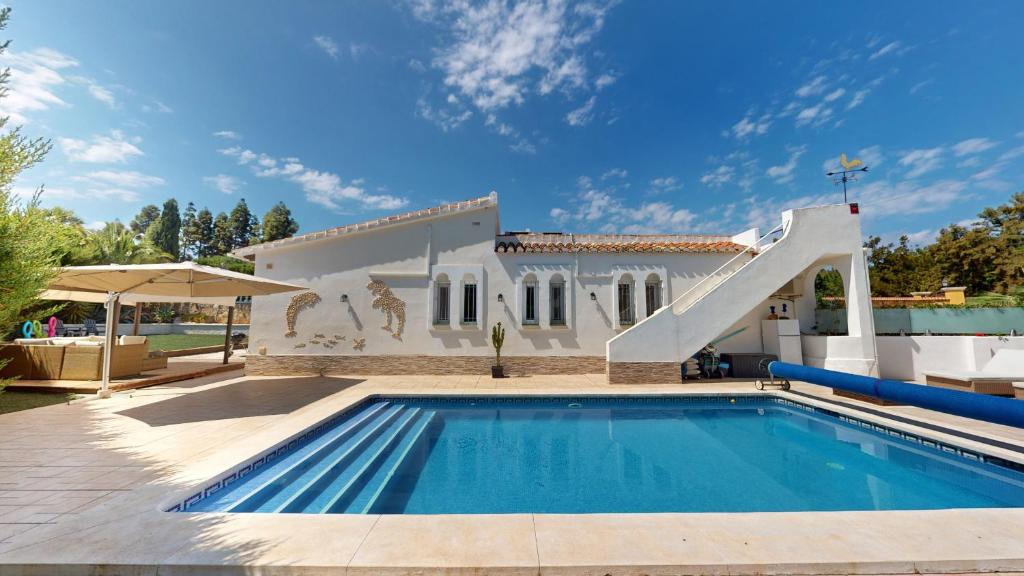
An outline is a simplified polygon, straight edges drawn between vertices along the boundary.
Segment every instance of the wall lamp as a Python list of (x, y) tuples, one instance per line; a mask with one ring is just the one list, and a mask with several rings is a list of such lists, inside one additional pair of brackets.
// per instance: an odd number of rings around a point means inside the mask
[(341, 302), (348, 302), (349, 300), (348, 295), (346, 294), (342, 294), (341, 297)]
[(596, 293), (595, 292), (591, 292), (590, 295), (590, 300), (592, 301), (596, 301), (597, 299)]
[(499, 293), (497, 296), (497, 301), (500, 303), (504, 303), (504, 299), (503, 294)]

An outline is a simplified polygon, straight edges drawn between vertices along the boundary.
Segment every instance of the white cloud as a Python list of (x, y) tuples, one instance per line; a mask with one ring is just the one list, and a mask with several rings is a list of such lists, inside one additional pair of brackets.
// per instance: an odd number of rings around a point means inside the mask
[(867, 96), (871, 91), (867, 89), (863, 89), (855, 92), (853, 96), (848, 103), (846, 107), (847, 111), (857, 107), (864, 102)]
[(798, 97), (803, 98), (819, 95), (825, 91), (828, 86), (827, 81), (827, 77), (822, 75), (816, 77), (811, 81), (799, 87), (795, 92)]
[(887, 44), (870, 55), (868, 59), (870, 61), (886, 55), (891, 53), (897, 50), (901, 47), (901, 42), (895, 41)]
[(628, 172), (626, 169), (618, 168), (614, 168), (609, 170), (602, 174), (601, 179), (606, 180), (610, 178), (625, 178), (628, 176)]
[[(603, 26), (606, 7), (589, 4), (570, 5), (560, 1), (529, 0), (515, 3), (491, 0), (478, 4), (459, 2), (442, 5), (423, 0), (413, 3), (413, 13), (419, 18), (449, 27), (453, 43), (441, 49), (433, 65), (443, 71), (445, 84), (468, 98), (479, 109), (486, 112), (522, 103), (530, 93), (547, 94), (554, 90), (573, 91), (587, 87), (587, 69), (582, 52), (583, 48)], [(601, 81), (607, 86), (609, 77)]]
[(594, 85), (597, 90), (601, 90), (613, 84), (617, 81), (618, 77), (611, 73), (603, 73), (594, 80)]
[(773, 179), (778, 184), (790, 183), (793, 179), (798, 160), (806, 153), (806, 145), (794, 148), (788, 148), (790, 154), (788, 160), (783, 164), (769, 167), (766, 172), (766, 176)]
[(578, 108), (571, 111), (566, 115), (565, 120), (570, 126), (586, 126), (593, 118), (593, 111), (596, 101), (596, 96), (591, 96), (583, 105)]
[[(422, 98), (417, 101), (417, 114), (421, 117), (435, 124), (445, 132), (458, 128), (473, 115), (473, 111), (466, 109), (457, 109), (452, 110), (443, 107), (434, 109), (426, 100)], [(449, 99), (450, 104), (456, 103)]]
[(349, 46), (350, 55), (353, 60), (357, 60), (367, 53), (371, 52), (373, 49), (371, 45), (366, 43), (360, 43), (352, 42)]
[(970, 138), (955, 144), (952, 148), (954, 155), (957, 157), (978, 154), (994, 147), (999, 143), (987, 138)]
[(817, 105), (805, 108), (799, 112), (796, 117), (796, 124), (798, 127), (808, 124), (815, 126), (820, 126), (827, 122), (832, 117), (833, 113), (832, 108), (827, 107), (823, 104), (817, 104)]
[(1024, 144), (1011, 149), (1003, 153), (999, 158), (1000, 161), (1006, 161), (1020, 157), (1024, 155)]
[(77, 61), (55, 50), (44, 48), (40, 48), (27, 52), (9, 52), (0, 57), (0, 66), (10, 67), (10, 75), (7, 87), (9, 91), (6, 97), (0, 100), (0, 116), (9, 116), (13, 124), (24, 124), (29, 121), (28, 114), (47, 110), (52, 107), (65, 107), (69, 105), (56, 93), (56, 88), (67, 82), (61, 71), (80, 65)]
[(221, 130), (212, 133), (212, 136), (228, 140), (238, 140), (242, 139), (242, 135), (237, 132), (230, 130)]
[(735, 170), (732, 166), (726, 165), (721, 165), (715, 169), (705, 174), (700, 178), (700, 182), (710, 187), (719, 187), (729, 182), (734, 178)]
[(339, 48), (336, 42), (329, 36), (320, 35), (313, 37), (313, 42), (323, 51), (333, 59), (337, 59), (339, 51)]
[(126, 139), (121, 131), (113, 130), (109, 136), (95, 135), (89, 140), (66, 138), (58, 138), (58, 142), (67, 157), (72, 161), (94, 163), (124, 163), (133, 157), (143, 155), (142, 151), (136, 146), (142, 139), (136, 138)]
[(937, 231), (933, 229), (927, 229), (907, 234), (908, 242), (912, 246), (916, 245), (918, 246), (930, 244), (934, 241), (937, 235)]
[(629, 205), (615, 195), (612, 188), (605, 190), (594, 189), (592, 179), (580, 176), (578, 183), (580, 190), (573, 200), (573, 207), (568, 209), (559, 207), (553, 208), (548, 215), (560, 226), (572, 221), (591, 229), (596, 225), (602, 232), (632, 234), (681, 232), (694, 227), (698, 216), (689, 210), (664, 201), (644, 202), (634, 206)]
[(83, 175), (73, 177), (73, 180), (92, 183), (94, 186), (98, 184), (108, 185), (115, 188), (134, 189), (161, 186), (166, 183), (164, 179), (156, 176), (147, 175), (136, 171), (122, 171), (102, 170), (89, 172)]
[(845, 94), (846, 90), (843, 88), (838, 88), (825, 96), (824, 99), (825, 102), (831, 102), (836, 100), (840, 98)]
[(941, 146), (936, 148), (911, 150), (902, 154), (899, 160), (899, 165), (910, 168), (906, 175), (907, 178), (916, 178), (941, 166), (941, 160), (944, 150)]
[(240, 179), (232, 176), (221, 174), (213, 176), (207, 176), (202, 179), (204, 184), (225, 194), (233, 194), (239, 190), (244, 184)]
[(934, 82), (934, 79), (928, 79), (917, 83), (910, 88), (909, 92), (912, 96)]
[(732, 126), (731, 131), (732, 135), (739, 139), (743, 139), (752, 134), (761, 135), (765, 134), (771, 125), (771, 116), (766, 114), (754, 120), (749, 114)]
[(965, 200), (969, 195), (965, 193), (969, 188), (967, 182), (959, 180), (942, 180), (925, 184), (910, 180), (904, 180), (894, 183), (883, 181), (873, 181), (865, 184), (854, 191), (861, 204), (862, 212), (871, 217), (880, 217), (894, 214), (911, 215), (935, 212), (943, 210), (955, 203)]
[(105, 104), (111, 108), (117, 108), (117, 101), (113, 92), (109, 89), (99, 84), (94, 79), (79, 76), (71, 77), (71, 80), (78, 84), (85, 86), (89, 94), (96, 100)]
[(682, 183), (675, 177), (661, 177), (651, 180), (650, 183), (651, 191), (656, 194), (678, 191), (683, 187)]
[[(113, 187), (92, 187), (87, 185), (84, 189), (65, 187), (45, 187), (40, 198), (45, 201), (58, 201), (65, 202), (73, 200), (80, 201), (100, 201), (115, 200), (121, 202), (130, 203), (139, 202), (140, 196), (137, 191)], [(29, 198), (35, 193), (35, 189), (19, 187), (13, 189), (15, 195), (24, 198)]]
[(294, 157), (276, 158), (239, 147), (218, 150), (221, 154), (236, 158), (240, 164), (248, 165), (255, 175), (262, 178), (279, 178), (292, 182), (301, 186), (308, 201), (335, 211), (343, 211), (353, 204), (362, 209), (392, 210), (404, 207), (408, 204), (408, 199), (386, 194), (374, 194), (368, 193), (359, 179), (346, 183), (336, 174), (311, 168), (303, 165), (300, 159)]

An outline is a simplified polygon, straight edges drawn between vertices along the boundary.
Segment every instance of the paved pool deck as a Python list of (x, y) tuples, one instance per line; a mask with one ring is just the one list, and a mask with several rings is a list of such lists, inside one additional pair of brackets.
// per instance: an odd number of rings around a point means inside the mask
[[(751, 382), (645, 386), (607, 386), (602, 375), (533, 377), (498, 380), (477, 376), (248, 378), (228, 374), (119, 393), (107, 400), (88, 399), (0, 416), (0, 574), (609, 574), (890, 574), (1024, 571), (1024, 509), (969, 509), (920, 511), (708, 514), (476, 515), (425, 516), (391, 515), (186, 514), (161, 512), (159, 507), (258, 453), (372, 394), (627, 394), (756, 393)], [(878, 407), (843, 398), (829, 409), (927, 435), (1024, 463), (1024, 431), (908, 407)], [(798, 383), (790, 397), (810, 405), (835, 400), (828, 389)], [(954, 433), (996, 438), (1002, 445), (990, 448)], [(888, 420), (884, 415), (920, 420), (928, 429)]]

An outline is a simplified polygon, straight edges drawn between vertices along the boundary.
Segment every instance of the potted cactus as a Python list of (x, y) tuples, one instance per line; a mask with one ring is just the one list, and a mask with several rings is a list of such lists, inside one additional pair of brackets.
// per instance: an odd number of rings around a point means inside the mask
[(501, 349), (503, 345), (505, 336), (505, 331), (500, 321), (494, 326), (492, 327), (491, 338), (491, 342), (496, 352), (496, 363), (491, 368), (491, 372), (492, 378), (504, 378), (503, 368), (501, 364)]

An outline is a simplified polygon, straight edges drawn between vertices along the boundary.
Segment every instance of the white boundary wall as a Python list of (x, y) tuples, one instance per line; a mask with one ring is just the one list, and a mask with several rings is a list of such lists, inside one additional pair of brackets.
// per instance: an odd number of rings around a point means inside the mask
[[(1004, 348), (1024, 349), (1024, 337), (926, 336), (876, 336), (880, 378), (924, 382), (924, 370), (981, 370), (997, 350)], [(801, 338), (805, 365), (824, 367), (826, 357), (840, 357), (856, 351), (856, 343), (846, 336), (827, 336), (805, 335)]]

